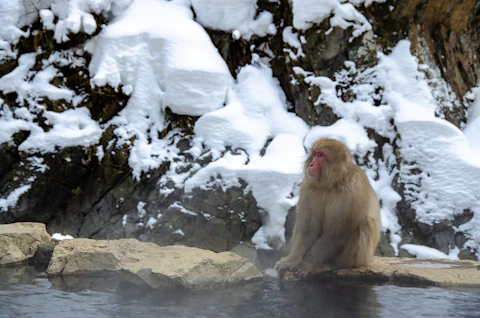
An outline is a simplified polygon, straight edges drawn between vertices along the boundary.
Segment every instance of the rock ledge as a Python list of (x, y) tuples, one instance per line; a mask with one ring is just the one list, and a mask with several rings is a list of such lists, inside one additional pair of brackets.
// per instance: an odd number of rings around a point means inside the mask
[[(387, 257), (375, 257), (373, 263), (367, 267), (352, 269), (346, 269), (328, 272), (319, 273), (307, 278), (316, 281), (359, 281), (375, 283), (387, 283), (399, 285), (430, 286), (453, 287), (480, 287), (480, 262), (468, 260), (455, 261), (440, 259), (419, 259)], [(292, 273), (286, 273), (285, 280), (297, 280)]]
[(24, 222), (22, 223), (17, 223), (2, 225), (0, 225), (0, 265), (23, 262), (34, 256), (40, 246), (51, 242), (51, 236), (47, 233), (45, 225), (41, 223), (36, 223)]
[(106, 240), (74, 239), (62, 241), (55, 249), (47, 272), (48, 276), (85, 274), (107, 272), (118, 272), (127, 280), (137, 284), (146, 284), (152, 288), (167, 287), (183, 287), (192, 289), (210, 287), (221, 284), (233, 284), (262, 279), (262, 275), (255, 266), (245, 259), (231, 252), (216, 253), (211, 251), (188, 247), (178, 246), (171, 246), (161, 247), (153, 243), (141, 242), (135, 239)]

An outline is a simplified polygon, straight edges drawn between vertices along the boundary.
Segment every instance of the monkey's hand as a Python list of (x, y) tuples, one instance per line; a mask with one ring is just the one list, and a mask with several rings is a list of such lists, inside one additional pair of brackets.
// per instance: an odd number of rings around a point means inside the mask
[(277, 262), (274, 268), (276, 270), (277, 270), (281, 278), (282, 277), (283, 277), (286, 271), (290, 270), (296, 267), (297, 265), (297, 263), (286, 257), (284, 257), (279, 261)]

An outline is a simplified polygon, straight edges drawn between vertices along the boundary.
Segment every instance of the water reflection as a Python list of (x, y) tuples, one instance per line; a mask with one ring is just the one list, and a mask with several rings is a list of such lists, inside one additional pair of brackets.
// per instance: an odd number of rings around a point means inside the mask
[[(36, 268), (32, 266), (22, 265), (14, 265), (16, 266), (11, 265), (5, 266), (0, 267), (0, 282), (4, 283), (17, 284), (28, 284), (32, 282), (36, 278), (42, 276), (42, 271), (40, 271)], [(43, 276), (46, 277), (46, 275)]]
[(45, 274), (27, 266), (26, 267), (0, 268), (0, 317), (38, 317), (42, 316), (65, 317), (404, 317), (408, 316), (461, 317), (478, 317), (480, 306), (480, 291), (462, 291), (437, 288), (413, 288), (409, 287), (332, 284), (317, 285), (292, 283), (280, 287), (277, 282), (267, 281), (261, 283), (208, 290), (190, 291), (179, 289), (158, 289), (140, 288), (124, 282), (118, 276), (104, 275), (81, 277), (46, 278)]
[(250, 302), (255, 304), (252, 308), (246, 307), (245, 310), (247, 315), (251, 317), (259, 317), (268, 316), (272, 311), (276, 317), (308, 317), (315, 316), (330, 317), (334, 316), (343, 317), (377, 317), (380, 307), (377, 301), (376, 294), (373, 290), (372, 286), (360, 285), (318, 285), (302, 284), (296, 283), (280, 287), (273, 282), (268, 282), (263, 286), (262, 290), (258, 292)]
[(86, 290), (102, 292), (115, 290), (119, 287), (123, 280), (119, 275), (115, 274), (97, 274), (95, 275), (72, 276), (50, 277), (49, 280), (52, 284), (52, 288), (65, 291), (72, 292), (77, 292)]

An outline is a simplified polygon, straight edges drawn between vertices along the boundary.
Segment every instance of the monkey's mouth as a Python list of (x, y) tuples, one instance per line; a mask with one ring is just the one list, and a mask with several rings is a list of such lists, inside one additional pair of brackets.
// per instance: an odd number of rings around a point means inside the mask
[(308, 177), (313, 178), (313, 177), (317, 177), (318, 175), (318, 171), (313, 171), (307, 170), (307, 173)]

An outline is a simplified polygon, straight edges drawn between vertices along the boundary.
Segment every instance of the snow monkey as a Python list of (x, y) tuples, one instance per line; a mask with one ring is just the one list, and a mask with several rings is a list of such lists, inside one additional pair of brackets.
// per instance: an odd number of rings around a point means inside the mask
[(350, 152), (346, 146), (338, 141), (330, 139), (320, 139), (313, 144), (307, 160), (304, 165), (304, 179), (300, 188), (300, 195), (296, 213), (296, 221), (288, 255), (280, 260), (275, 267), (283, 277), (285, 270), (291, 270), (298, 276), (305, 276), (315, 272), (336, 269), (366, 266), (372, 260), (380, 235), (380, 220), (379, 203), (365, 173), (356, 165), (352, 161)]

